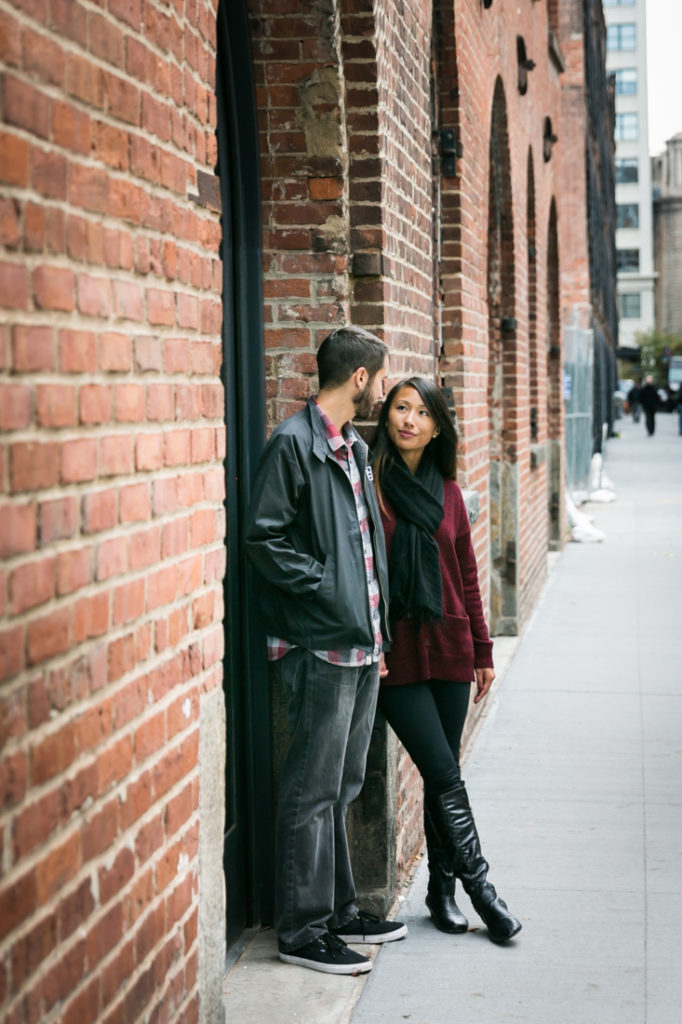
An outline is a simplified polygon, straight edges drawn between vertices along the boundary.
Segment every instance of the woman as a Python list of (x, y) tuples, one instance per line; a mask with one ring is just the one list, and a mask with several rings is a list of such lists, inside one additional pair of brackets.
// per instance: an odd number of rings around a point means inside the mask
[(389, 554), (390, 609), (393, 626), (393, 646), (386, 660), (388, 671), (381, 680), (379, 706), (420, 771), (424, 781), (424, 820), (429, 866), (427, 905), (436, 926), (446, 932), (466, 932), (469, 923), (454, 900), (455, 877), (459, 878), (494, 942), (505, 942), (522, 928), (487, 879), (488, 865), (483, 856), (459, 766), (460, 741), (469, 703), (471, 679), (476, 679), (475, 704), (485, 697), (494, 678), (491, 643), (484, 619), (467, 513), (455, 476), (456, 438), (452, 419), (437, 387), (427, 380), (412, 376), (393, 387), (382, 406), (374, 446), (374, 473)]

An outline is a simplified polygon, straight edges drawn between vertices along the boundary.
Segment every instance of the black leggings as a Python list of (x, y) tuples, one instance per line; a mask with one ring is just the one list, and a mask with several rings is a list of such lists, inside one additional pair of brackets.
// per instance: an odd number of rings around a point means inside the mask
[(645, 412), (646, 428), (649, 436), (652, 436), (655, 432), (655, 409), (646, 409)]
[(379, 707), (417, 767), (430, 793), (434, 795), (447, 791), (460, 779), (459, 762), (461, 737), (469, 705), (470, 684), (466, 683), (437, 680), (403, 685), (381, 685), (379, 693)]

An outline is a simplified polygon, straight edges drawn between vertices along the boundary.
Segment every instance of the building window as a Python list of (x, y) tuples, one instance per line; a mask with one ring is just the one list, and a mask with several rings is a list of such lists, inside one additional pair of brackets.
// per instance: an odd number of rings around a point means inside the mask
[(638, 115), (635, 111), (626, 113), (616, 114), (614, 136), (616, 141), (637, 141), (638, 137)]
[(603, 7), (631, 7), (635, 5), (635, 0), (603, 0)]
[(640, 253), (639, 249), (617, 249), (616, 254), (616, 266), (618, 272), (638, 272), (640, 268)]
[(636, 48), (636, 25), (633, 23), (621, 23), (607, 26), (606, 50), (611, 52), (618, 51), (634, 51)]
[(625, 293), (620, 296), (620, 304), (621, 318), (626, 319), (636, 319), (641, 317), (641, 297), (640, 293)]
[(615, 163), (616, 184), (621, 184), (638, 183), (638, 158), (616, 158)]
[(637, 70), (633, 68), (624, 68), (616, 70), (615, 75), (615, 89), (616, 95), (626, 95), (633, 96), (637, 94)]
[(617, 228), (639, 228), (639, 204), (617, 204), (616, 208), (617, 216)]

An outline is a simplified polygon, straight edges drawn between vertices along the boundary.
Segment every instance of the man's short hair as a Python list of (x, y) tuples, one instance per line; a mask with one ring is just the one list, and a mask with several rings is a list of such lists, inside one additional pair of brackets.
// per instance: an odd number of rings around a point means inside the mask
[(323, 340), (317, 352), (318, 375), (320, 389), (339, 387), (346, 383), (358, 368), (363, 367), (367, 370), (371, 379), (384, 365), (388, 350), (387, 345), (372, 333), (357, 326), (344, 326), (334, 331)]

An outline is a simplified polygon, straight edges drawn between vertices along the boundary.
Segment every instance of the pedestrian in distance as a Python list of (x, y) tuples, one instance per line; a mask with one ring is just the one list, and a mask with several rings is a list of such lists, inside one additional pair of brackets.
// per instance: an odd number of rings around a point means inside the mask
[(487, 879), (488, 872), (460, 768), (460, 741), (468, 709), (472, 680), (476, 682), (475, 704), (484, 699), (494, 679), (492, 645), (484, 617), (467, 513), (459, 485), (455, 482), (456, 438), (453, 422), (439, 389), (429, 381), (413, 376), (394, 386), (381, 409), (373, 449), (374, 474), (389, 556), (390, 614), (393, 643), (386, 660), (388, 672), (381, 680), (379, 707), (420, 771), (424, 784), (424, 819), (429, 875), (426, 903), (435, 925), (446, 933), (466, 932), (469, 923), (455, 901), (455, 879), (459, 878), (494, 942), (504, 942), (519, 932), (521, 925)]
[(653, 381), (653, 376), (649, 374), (644, 378), (644, 383), (640, 390), (640, 402), (644, 411), (646, 428), (648, 436), (653, 436), (655, 432), (655, 416), (659, 401), (658, 393)]
[(628, 393), (627, 397), (628, 407), (634, 423), (639, 423), (641, 413), (640, 396), (640, 387), (635, 383)]
[(355, 414), (366, 419), (382, 396), (388, 361), (386, 344), (363, 329), (349, 326), (336, 329), (322, 343), (317, 354), (319, 392), (303, 409), (279, 424), (266, 445), (254, 484), (250, 522), (246, 535), (246, 548), (262, 578), (261, 604), (268, 637), (268, 658), (275, 663), (288, 701), (289, 745), (281, 767), (276, 828), (276, 926), (280, 960), (328, 973), (355, 974), (371, 970), (371, 959), (349, 948), (347, 943), (380, 943), (402, 938), (408, 930), (401, 922), (383, 921), (357, 906), (345, 824), (347, 807), (361, 789), (375, 712), (383, 647), (390, 639), (387, 623), (387, 569), (384, 538), (366, 446), (351, 424)]

